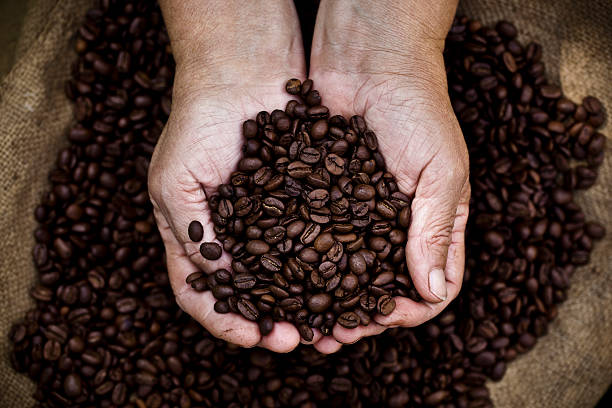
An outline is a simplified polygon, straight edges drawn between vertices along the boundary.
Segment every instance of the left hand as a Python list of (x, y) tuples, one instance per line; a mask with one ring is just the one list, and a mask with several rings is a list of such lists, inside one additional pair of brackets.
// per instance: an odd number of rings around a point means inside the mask
[[(322, 90), (323, 102), (331, 111), (349, 117), (356, 114), (363, 116), (369, 128), (377, 134), (380, 150), (385, 157), (388, 171), (395, 175), (400, 191), (414, 196), (406, 253), (407, 265), (416, 289), (424, 300), (418, 303), (403, 297), (396, 297), (396, 309), (388, 316), (377, 315), (370, 325), (347, 330), (336, 324), (332, 332), (338, 343), (354, 343), (362, 337), (379, 334), (388, 327), (412, 327), (423, 323), (437, 315), (457, 296), (462, 282), (465, 257), (464, 236), (469, 209), (470, 187), (468, 177), (469, 160), (464, 139), (450, 103), (442, 54), (444, 40), (454, 14), (442, 1), (438, 6), (443, 10), (427, 10), (435, 16), (434, 22), (422, 20), (433, 27), (430, 31), (422, 31), (426, 24), (418, 24), (418, 15), (410, 22), (401, 21), (402, 11), (390, 10), (396, 2), (344, 1), (322, 0), (313, 41), (310, 76), (318, 90)], [(424, 5), (414, 4), (417, 10)]]

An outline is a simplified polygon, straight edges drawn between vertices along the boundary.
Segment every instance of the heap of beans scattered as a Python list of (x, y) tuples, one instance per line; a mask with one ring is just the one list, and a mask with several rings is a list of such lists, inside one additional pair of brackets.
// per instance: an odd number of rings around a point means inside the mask
[(132, 0), (124, 2), (105, 1), (89, 11), (75, 43), (78, 55), (66, 93), (74, 101), (76, 123), (68, 133), (69, 146), (59, 152), (56, 166), (49, 175), (50, 188), (34, 213), (39, 224), (35, 231), (34, 261), (40, 278), (30, 293), (37, 304), (11, 331), (13, 367), (33, 379), (38, 386), (34, 397), (45, 406), (148, 407), (339, 407), (404, 406), (491, 407), (486, 378), (501, 379), (508, 363), (533, 347), (538, 337), (546, 334), (548, 322), (557, 316), (557, 304), (564, 300), (575, 266), (587, 263), (595, 239), (604, 236), (603, 226), (588, 220), (573, 199), (576, 189), (592, 186), (603, 158), (604, 137), (596, 131), (603, 121), (602, 105), (591, 96), (576, 104), (565, 98), (557, 87), (547, 83), (538, 44), (520, 45), (513, 25), (503, 22), (492, 28), (461, 18), (456, 20), (447, 39), (446, 59), (450, 94), (471, 154), (473, 198), (467, 236), (466, 269), (462, 293), (440, 316), (415, 329), (391, 329), (325, 357), (306, 345), (285, 356), (258, 349), (241, 349), (216, 339), (176, 306), (164, 265), (162, 240), (156, 230), (146, 190), (146, 170), (155, 144), (169, 112), (174, 65), (159, 10), (153, 2)]
[[(274, 321), (288, 320), (295, 323), (302, 337), (310, 342), (314, 327), (327, 336), (336, 322), (347, 329), (369, 324), (373, 314), (389, 315), (395, 308), (394, 295), (417, 297), (407, 270), (404, 251), (410, 216), (411, 198), (400, 192), (392, 174), (386, 172), (384, 159), (379, 151), (375, 133), (368, 129), (362, 116), (352, 116), (349, 121), (341, 115), (331, 116), (311, 80), (292, 79), (287, 82), (286, 89), (290, 94), (301, 96), (303, 103), (291, 99), (284, 111), (260, 112), (255, 119), (245, 121), (243, 127), (245, 142), (238, 170), (231, 174), (230, 183), (221, 185), (209, 201), (217, 238), (233, 258), (231, 271), (220, 269), (210, 276), (195, 271), (186, 281), (199, 291), (210, 289), (217, 300), (215, 310), (220, 313), (234, 312), (259, 323), (261, 334), (266, 335), (272, 330)], [(219, 259), (223, 250), (216, 242), (203, 242), (200, 247), (201, 256), (209, 260)], [(204, 236), (201, 222), (192, 221), (187, 232), (193, 241), (200, 242)]]

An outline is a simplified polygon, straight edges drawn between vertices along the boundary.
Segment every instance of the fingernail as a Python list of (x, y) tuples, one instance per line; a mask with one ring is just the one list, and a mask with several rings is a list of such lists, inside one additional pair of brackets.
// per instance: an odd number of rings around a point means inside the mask
[(439, 268), (435, 268), (430, 271), (429, 276), (429, 288), (431, 293), (442, 301), (444, 301), (447, 297), (447, 293), (445, 275), (443, 270)]

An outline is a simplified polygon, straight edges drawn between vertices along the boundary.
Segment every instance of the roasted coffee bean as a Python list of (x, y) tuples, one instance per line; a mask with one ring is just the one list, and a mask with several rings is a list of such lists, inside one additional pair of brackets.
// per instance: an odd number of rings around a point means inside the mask
[(286, 228), (281, 226), (273, 226), (275, 227), (268, 228), (264, 233), (264, 240), (269, 244), (275, 244), (279, 242), (285, 237), (286, 233)]
[(301, 93), (302, 87), (301, 81), (298, 79), (293, 78), (293, 79), (288, 80), (285, 87), (287, 92), (288, 93), (292, 95), (297, 95)]
[[(298, 330), (300, 334), (301, 338), (308, 342), (312, 341), (314, 337), (314, 334), (312, 328), (307, 325), (309, 324), (303, 323), (298, 326)], [(296, 399), (292, 400), (293, 401)]]
[(359, 318), (354, 312), (344, 312), (339, 316), (337, 320), (338, 324), (345, 328), (349, 328), (349, 329), (357, 327), (360, 323)]
[(246, 245), (246, 250), (249, 254), (254, 255), (261, 255), (265, 254), (270, 250), (270, 246), (264, 241), (260, 240), (251, 240), (253, 241), (249, 241)]
[(237, 301), (237, 307), (241, 315), (248, 320), (255, 321), (259, 318), (259, 313), (256, 307), (248, 300), (242, 298)]
[(377, 308), (378, 312), (384, 316), (388, 315), (394, 310), (396, 305), (395, 301), (391, 296), (387, 295), (383, 295), (378, 299)]
[(308, 202), (311, 208), (318, 209), (324, 207), (327, 203), (329, 199), (329, 192), (324, 189), (315, 189), (308, 194)]
[(276, 198), (272, 197), (268, 197), (263, 200), (262, 206), (264, 211), (268, 216), (274, 217), (279, 217), (283, 215), (285, 208), (285, 206), (282, 201)]
[(200, 252), (202, 256), (206, 259), (211, 260), (218, 260), (221, 256), (222, 250), (221, 246), (217, 243), (213, 242), (203, 242), (200, 247)]
[(316, 164), (321, 158), (321, 154), (318, 149), (317, 149), (313, 147), (304, 147), (306, 148), (302, 149), (299, 155), (300, 160), (305, 163), (311, 165)]
[(319, 234), (315, 240), (313, 246), (316, 251), (320, 253), (325, 253), (331, 249), (335, 242), (331, 233), (325, 232), (326, 233)]
[(294, 161), (289, 164), (287, 168), (287, 174), (293, 178), (299, 179), (304, 178), (309, 175), (312, 171), (311, 166), (303, 162), (299, 161)]
[(349, 265), (351, 272), (355, 273), (356, 275), (360, 275), (366, 272), (367, 265), (362, 253), (356, 253), (349, 256)]
[(260, 259), (260, 263), (262, 267), (268, 271), (274, 272), (278, 272), (280, 271), (282, 267), (282, 263), (280, 259), (272, 255), (268, 254), (264, 254)]
[(314, 313), (321, 313), (328, 309), (332, 303), (332, 298), (329, 294), (325, 293), (321, 293), (312, 296), (308, 298), (307, 303), (308, 308)]
[(305, 245), (311, 244), (319, 236), (321, 229), (321, 225), (314, 223), (310, 223), (305, 226), (305, 228), (300, 237), (300, 242)]
[(192, 221), (189, 225), (188, 230), (188, 234), (190, 239), (194, 242), (198, 242), (202, 240), (203, 236), (203, 228), (202, 224), (198, 221)]
[(345, 160), (334, 153), (329, 153), (325, 158), (325, 167), (329, 173), (335, 176), (342, 175), (345, 169), (346, 164)]
[(353, 196), (357, 199), (363, 201), (367, 201), (371, 199), (375, 196), (376, 192), (374, 188), (370, 185), (364, 184), (358, 184), (353, 190)]
[(257, 281), (255, 276), (251, 274), (245, 273), (238, 273), (233, 278), (233, 284), (235, 288), (242, 290), (247, 290), (252, 288), (256, 285)]

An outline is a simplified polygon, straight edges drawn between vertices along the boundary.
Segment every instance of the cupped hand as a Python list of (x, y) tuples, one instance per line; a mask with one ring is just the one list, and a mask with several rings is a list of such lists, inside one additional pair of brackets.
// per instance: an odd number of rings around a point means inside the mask
[(416, 302), (404, 297), (395, 297), (396, 309), (388, 316), (377, 315), (371, 324), (348, 330), (336, 324), (333, 330), (334, 338), (341, 343), (352, 343), (365, 336), (378, 334), (390, 327), (411, 327), (424, 323), (438, 314), (457, 296), (462, 283), (465, 254), (464, 236), (469, 209), (470, 186), (468, 179), (469, 164), (467, 150), (461, 131), (450, 104), (442, 55), (444, 37), (451, 22), (453, 11), (438, 31), (408, 38), (401, 25), (395, 26), (386, 19), (378, 19), (371, 11), (365, 21), (356, 2), (343, 11), (341, 2), (323, 1), (319, 12), (313, 43), (310, 76), (318, 89), (322, 90), (323, 102), (333, 112), (349, 117), (356, 114), (364, 117), (368, 127), (377, 134), (380, 152), (384, 155), (388, 171), (395, 175), (400, 191), (414, 196), (406, 252), (407, 265), (415, 287), (424, 301)]
[[(243, 122), (256, 116), (258, 111), (284, 107), (288, 99), (283, 87), (287, 78), (305, 76), (304, 56), (295, 9), (280, 1), (270, 8), (276, 9), (276, 25), (267, 28), (262, 25), (267, 18), (260, 10), (221, 2), (214, 2), (205, 7), (197, 3), (190, 9), (184, 4), (165, 1), (162, 5), (177, 62), (172, 111), (154, 152), (149, 171), (149, 189), (156, 219), (166, 250), (167, 266), (171, 284), (179, 306), (205, 327), (214, 336), (244, 347), (261, 346), (277, 352), (287, 352), (299, 345), (300, 337), (296, 328), (288, 322), (276, 322), (271, 333), (262, 337), (257, 324), (235, 313), (219, 314), (214, 309), (215, 300), (211, 292), (196, 292), (185, 282), (188, 275), (199, 270), (210, 274), (221, 268), (231, 270), (231, 257), (225, 253), (216, 261), (204, 260), (198, 249), (202, 242), (216, 242), (207, 200), (221, 183), (227, 183), (241, 156)], [(188, 226), (193, 219), (203, 224), (204, 234), (200, 242), (192, 242), (188, 236)], [(217, 13), (216, 17), (191, 15), (204, 8), (207, 13)], [(202, 22), (215, 25), (205, 25), (195, 34), (192, 29)], [(239, 26), (230, 32), (218, 28), (229, 25)], [(198, 43), (203, 31), (208, 36)]]

